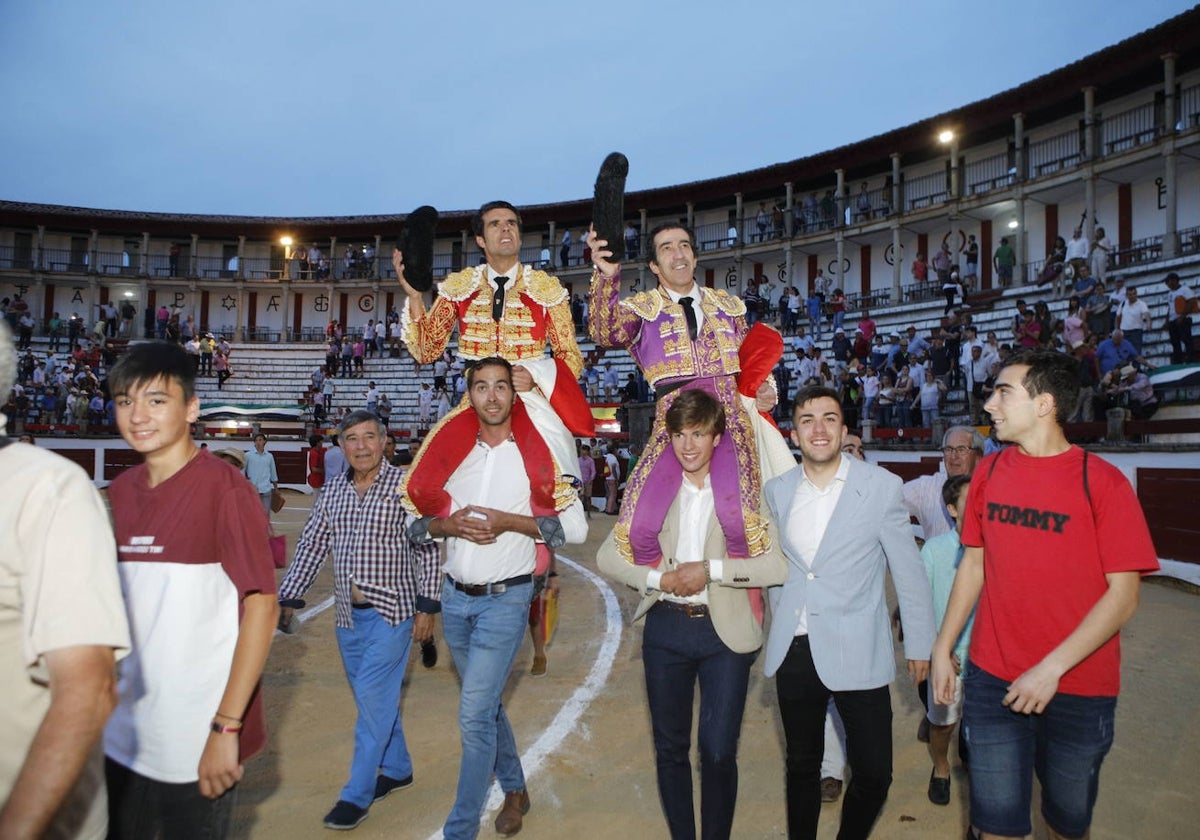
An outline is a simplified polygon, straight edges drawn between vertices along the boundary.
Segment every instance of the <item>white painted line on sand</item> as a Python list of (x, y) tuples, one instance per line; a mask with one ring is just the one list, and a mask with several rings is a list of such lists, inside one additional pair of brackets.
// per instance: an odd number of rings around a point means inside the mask
[[(566, 701), (548, 727), (535, 742), (521, 757), (522, 766), (527, 779), (537, 774), (547, 758), (576, 727), (580, 718), (603, 688), (611, 671), (622, 635), (622, 616), (616, 597), (608, 583), (592, 571), (559, 554), (557, 559), (579, 573), (598, 589), (604, 601), (606, 625), (602, 643), (595, 661), (585, 680)], [(503, 803), (504, 795), (498, 783), (493, 783), (480, 824), (488, 823), (488, 814)], [(439, 828), (428, 840), (438, 840), (444, 836)]]

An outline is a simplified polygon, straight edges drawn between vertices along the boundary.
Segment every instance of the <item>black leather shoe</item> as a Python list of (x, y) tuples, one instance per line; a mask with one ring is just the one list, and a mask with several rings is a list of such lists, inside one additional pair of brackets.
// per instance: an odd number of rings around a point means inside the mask
[(358, 826), (368, 815), (368, 809), (362, 808), (344, 800), (339, 800), (324, 819), (323, 823), (326, 828), (337, 830), (350, 830)]

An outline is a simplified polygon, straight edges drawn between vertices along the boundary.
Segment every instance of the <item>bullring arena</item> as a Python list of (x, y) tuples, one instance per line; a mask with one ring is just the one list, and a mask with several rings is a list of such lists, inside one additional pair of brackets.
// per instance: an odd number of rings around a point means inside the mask
[[(1193, 502), (1200, 477), (1200, 380), (1193, 343), (1180, 359), (1167, 334), (1168, 272), (1200, 288), (1200, 10), (1192, 10), (1065, 67), (980, 101), (839, 149), (741, 174), (626, 194), (627, 240), (636, 248), (659, 221), (684, 221), (696, 231), (699, 282), (743, 296), (765, 296), (763, 320), (784, 328), (788, 369), (800, 363), (784, 289), (817, 290), (820, 275), (845, 292), (846, 325), (872, 316), (881, 331), (933, 336), (946, 325), (942, 290), (913, 271), (914, 258), (946, 248), (960, 262), (975, 242), (982, 257), (959, 305), (981, 331), (1010, 342), (1018, 298), (1062, 319), (1069, 304), (1052, 269), (1054, 240), (1079, 226), (1090, 242), (1109, 239), (1095, 265), (1108, 283), (1136, 287), (1152, 313), (1140, 353), (1155, 370), (1156, 413), (1146, 420), (1101, 411), (1068, 427), (1070, 437), (1130, 477), (1151, 528), (1164, 572), (1143, 586), (1140, 610), (1123, 632), (1123, 677), (1115, 745), (1104, 767), (1092, 838), (1192, 838), (1200, 836), (1194, 768), (1200, 760), (1200, 652), (1200, 531)], [(120, 321), (91, 358), (103, 365), (129, 343), (154, 337), (161, 317), (229, 341), (232, 378), (200, 378), (203, 415), (196, 434), (209, 448), (248, 448), (251, 431), (266, 432), (287, 500), (273, 522), (294, 547), (311, 503), (305, 472), (308, 433), (329, 431), (314, 415), (310, 374), (325, 362), (325, 336), (331, 320), (353, 333), (389, 317), (404, 302), (389, 257), (404, 216), (279, 218), (141, 213), (0, 201), (0, 296), (37, 323), (27, 344), (38, 359), (54, 351), (50, 319), (78, 314), (86, 334), (112, 310)], [(640, 627), (629, 624), (636, 596), (598, 576), (594, 555), (615, 519), (594, 511), (587, 542), (561, 551), (562, 613), (544, 679), (531, 679), (529, 642), (519, 654), (505, 694), (534, 803), (521, 833), (527, 837), (664, 837), (640, 660)], [(235, 818), (238, 837), (317, 837), (350, 758), (354, 709), (333, 637), (332, 578), (326, 568), (311, 591), (294, 634), (277, 633), (263, 681), (271, 736), (266, 752), (246, 765)], [(377, 804), (355, 834), (361, 837), (436, 838), (451, 803), (458, 769), (457, 682), (439, 630), (440, 662), (430, 670), (411, 659), (401, 710), (415, 766), (415, 786)], [(894, 785), (873, 836), (884, 838), (959, 837), (966, 827), (968, 778), (956, 763), (950, 807), (937, 809), (925, 798), (930, 758), (915, 736), (921, 713), (915, 693), (902, 678), (892, 686), (895, 752)], [(740, 784), (734, 837), (785, 837), (782, 732), (774, 689), (755, 665), (740, 745)], [(107, 422), (68, 422), (60, 408), (34, 399), (17, 412), (15, 431), (28, 430), (47, 448), (79, 463), (102, 489), (135, 460)], [(423, 432), (419, 392), (435, 373), (386, 341), (383, 352), (364, 360), (362, 378), (337, 376), (332, 410), (360, 408), (368, 381), (392, 396), (391, 428), (402, 450)], [(561, 234), (587, 229), (591, 202), (575, 200), (523, 208), (522, 262), (556, 273), (572, 296), (586, 294), (591, 268), (576, 237), (564, 250)], [(941, 418), (930, 425), (866, 424), (867, 458), (908, 479), (940, 469), (940, 433), (948, 424), (973, 420), (967, 393), (949, 392)], [(442, 212), (434, 250), (435, 276), (479, 263), (464, 210)], [(624, 446), (639, 413), (607, 393), (592, 404), (604, 438)], [(636, 369), (627, 353), (596, 347), (578, 322), (579, 349), (598, 368), (610, 364), (620, 384)], [(625, 293), (647, 288), (654, 280), (643, 262), (627, 269)], [(827, 348), (832, 327), (822, 314), (798, 323)], [(1001, 244), (1011, 244), (1014, 263), (1011, 283), (991, 258)], [(826, 805), (820, 837), (835, 837), (839, 803)], [(483, 836), (502, 797), (494, 787)], [(602, 480), (591, 493), (602, 504)]]

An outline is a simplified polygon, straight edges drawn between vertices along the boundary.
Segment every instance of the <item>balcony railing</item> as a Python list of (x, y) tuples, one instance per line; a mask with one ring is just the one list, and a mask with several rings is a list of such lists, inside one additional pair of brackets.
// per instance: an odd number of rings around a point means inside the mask
[(946, 176), (944, 172), (935, 172), (927, 175), (914, 178), (905, 182), (904, 186), (905, 208), (910, 211), (937, 205), (945, 202), (949, 196)]
[(1178, 130), (1183, 131), (1200, 127), (1200, 84), (1182, 90), (1179, 102), (1179, 119), (1177, 125)]
[(989, 157), (967, 163), (964, 169), (966, 195), (971, 196), (985, 193), (997, 189), (1010, 186), (1016, 182), (1016, 169), (1009, 166), (1009, 158), (1006, 151)]
[(1154, 141), (1159, 136), (1155, 118), (1154, 103), (1150, 102), (1108, 117), (1104, 118), (1100, 126), (1101, 140), (1101, 154), (1108, 155), (1125, 151)]
[(701, 252), (733, 247), (737, 244), (739, 238), (737, 228), (726, 222), (716, 222), (698, 226), (694, 230), (697, 248)]
[(1080, 135), (1077, 130), (1073, 129), (1062, 133), (1030, 144), (1029, 149), (1029, 170), (1032, 177), (1039, 177), (1076, 166), (1081, 162), (1083, 153)]
[(887, 218), (893, 213), (892, 200), (892, 190), (890, 186), (882, 186), (865, 192), (860, 191), (856, 193), (849, 199), (848, 204), (852, 224), (863, 224), (873, 219)]
[(1124, 268), (1135, 265), (1159, 261), (1162, 257), (1163, 236), (1153, 236), (1132, 241), (1128, 247), (1110, 252), (1110, 265), (1115, 268)]

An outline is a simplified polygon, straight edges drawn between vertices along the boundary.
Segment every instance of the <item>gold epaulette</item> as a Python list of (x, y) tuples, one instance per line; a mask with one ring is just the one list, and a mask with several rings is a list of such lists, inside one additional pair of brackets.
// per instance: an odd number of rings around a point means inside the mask
[(661, 313), (665, 297), (656, 290), (638, 292), (632, 296), (621, 300), (618, 305), (628, 308), (645, 321), (654, 321)]
[(450, 274), (438, 285), (438, 295), (454, 302), (462, 301), (478, 289), (483, 275), (484, 267), (479, 266)]
[(719, 289), (709, 289), (710, 297), (721, 311), (732, 316), (744, 316), (746, 313), (746, 307), (743, 300), (725, 290)]
[(555, 306), (567, 299), (568, 292), (561, 284), (558, 278), (544, 271), (525, 268), (523, 273), (526, 288), (531, 299), (542, 306), (549, 307)]

